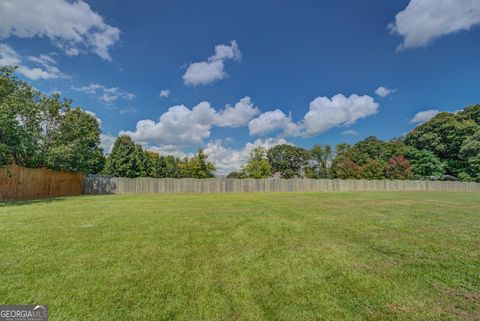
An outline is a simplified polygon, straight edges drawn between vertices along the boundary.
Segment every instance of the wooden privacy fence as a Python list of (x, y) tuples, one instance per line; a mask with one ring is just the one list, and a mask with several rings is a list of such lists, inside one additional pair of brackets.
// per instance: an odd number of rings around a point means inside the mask
[(84, 178), (83, 194), (111, 194), (134, 193), (214, 193), (237, 192), (321, 192), (344, 191), (417, 191), (462, 192), (480, 192), (480, 183), (441, 181), (411, 181), (389, 180), (348, 180), (306, 179), (227, 179), (223, 178), (201, 179), (193, 179), (189, 178), (183, 179), (164, 178), (160, 179), (150, 178), (138, 178), (134, 179), (99, 176), (88, 176)]
[(61, 196), (67, 196), (80, 195), (82, 192), (83, 175), (79, 174), (64, 172), (58, 172), (43, 168), (27, 168), (15, 165), (6, 166), (0, 167), (0, 201), (27, 200)]

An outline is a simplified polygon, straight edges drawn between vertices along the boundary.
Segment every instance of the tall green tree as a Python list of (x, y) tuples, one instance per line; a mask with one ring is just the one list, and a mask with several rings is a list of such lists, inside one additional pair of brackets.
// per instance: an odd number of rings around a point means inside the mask
[(136, 164), (139, 175), (139, 177), (150, 177), (151, 165), (150, 158), (147, 153), (140, 144), (136, 144), (135, 149), (135, 164)]
[(15, 68), (3, 67), (0, 70), (0, 165), (12, 163), (28, 167), (40, 167), (45, 166), (52, 169), (85, 173), (98, 173), (103, 166), (104, 157), (100, 148), (100, 131), (97, 119), (78, 108), (71, 109), (72, 102), (68, 100), (61, 101), (58, 94), (48, 96), (43, 94), (15, 76)]
[(366, 164), (370, 160), (382, 160), (385, 146), (385, 142), (382, 141), (373, 136), (371, 136), (355, 144), (350, 150), (348, 155), (351, 160), (355, 161), (358, 165), (362, 165)]
[(215, 167), (212, 162), (207, 161), (208, 156), (204, 153), (203, 149), (199, 148), (196, 154), (192, 158), (187, 161), (187, 168), (188, 176), (194, 178), (211, 178), (215, 176)]
[(147, 169), (147, 176), (150, 177), (156, 178), (160, 178), (160, 156), (157, 152), (149, 151), (145, 151), (145, 155), (148, 160), (147, 164), (148, 168)]
[(271, 168), (273, 173), (279, 172), (283, 178), (289, 178), (298, 177), (302, 176), (301, 171), (302, 167), (307, 164), (309, 156), (308, 152), (304, 149), (299, 147), (286, 144), (281, 144), (283, 145), (278, 145), (268, 150), (267, 155)]
[(58, 118), (56, 128), (51, 128), (46, 144), (45, 159), (45, 165), (51, 169), (84, 173), (99, 173), (103, 168), (105, 161), (102, 150), (100, 147), (100, 130), (98, 120), (93, 116), (83, 111), (79, 108), (71, 109), (67, 108)]
[(267, 178), (272, 176), (270, 165), (266, 156), (267, 151), (264, 147), (258, 146), (253, 149), (250, 153), (249, 159), (246, 165), (242, 169), (243, 176), (245, 177), (258, 179), (263, 178)]
[(45, 114), (40, 103), (42, 96), (40, 92), (30, 86), (25, 82), (18, 79), (14, 74), (15, 68), (9, 67), (0, 67), (0, 165), (12, 163), (28, 167), (39, 167), (43, 165), (42, 142), (44, 138), (42, 128)]
[(137, 154), (138, 150), (135, 144), (130, 137), (126, 135), (122, 135), (117, 138), (113, 146), (111, 153), (107, 156), (106, 161), (104, 172), (108, 175), (112, 175), (118, 177), (126, 177), (133, 178), (141, 176), (141, 172), (137, 163)]
[(457, 115), (455, 114), (443, 112), (438, 114), (429, 121), (415, 128), (412, 132), (408, 134), (405, 141), (407, 145), (414, 147), (419, 150), (427, 150), (433, 152), (440, 160), (446, 164), (445, 170), (448, 174), (457, 175), (468, 170), (469, 165), (468, 160), (461, 158), (460, 151), (465, 140), (476, 132), (479, 126), (474, 119), (473, 120), (476, 108), (471, 108), (466, 112), (462, 112)]

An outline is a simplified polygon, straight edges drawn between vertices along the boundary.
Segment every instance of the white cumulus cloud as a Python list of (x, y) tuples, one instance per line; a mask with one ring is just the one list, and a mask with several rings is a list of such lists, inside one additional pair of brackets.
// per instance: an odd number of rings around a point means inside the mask
[(411, 124), (420, 124), (424, 123), (428, 121), (438, 114), (441, 111), (434, 109), (430, 109), (432, 110), (428, 110), (419, 112), (416, 114), (414, 116), (410, 121)]
[(207, 61), (196, 62), (189, 65), (183, 77), (184, 83), (187, 85), (204, 85), (209, 84), (221, 79), (225, 78), (227, 74), (224, 69), (226, 60), (232, 59), (237, 61), (241, 59), (241, 53), (235, 40), (233, 40), (229, 46), (223, 44), (215, 46), (215, 53), (213, 56), (209, 57)]
[(6, 38), (12, 36), (23, 38), (44, 37), (48, 38), (68, 55), (77, 55), (83, 51), (91, 51), (106, 60), (112, 60), (108, 50), (119, 40), (121, 30), (106, 23), (100, 15), (92, 10), (84, 0), (74, 0), (70, 1), (64, 0), (1, 0), (0, 5), (0, 38)]
[(121, 134), (126, 134), (132, 137), (136, 142), (153, 145), (171, 145), (184, 146), (199, 145), (203, 143), (203, 140), (209, 137), (212, 125), (215, 119), (215, 111), (208, 102), (202, 102), (190, 109), (183, 105), (170, 107), (167, 112), (161, 115), (158, 122), (149, 119), (137, 121), (136, 131), (129, 131), (121, 132)]
[(425, 47), (436, 39), (449, 34), (461, 31), (468, 31), (473, 27), (480, 24), (480, 1), (476, 0), (411, 0), (405, 9), (397, 14), (394, 22), (389, 25), (390, 31), (403, 37), (403, 42), (398, 48), (399, 50), (412, 48)]
[(309, 110), (305, 115), (302, 121), (295, 123), (290, 116), (285, 115), (283, 111), (277, 109), (273, 111), (269, 111), (250, 121), (249, 126), (250, 134), (255, 135), (265, 135), (272, 132), (280, 130), (283, 136), (313, 136), (324, 132), (332, 128), (352, 125), (360, 119), (376, 114), (379, 109), (379, 104), (371, 97), (367, 95), (361, 96), (353, 94), (349, 97), (339, 94), (331, 98), (325, 97), (317, 97), (310, 103)]
[(136, 127), (135, 131), (123, 131), (122, 134), (130, 135), (136, 142), (153, 146), (169, 145), (182, 146), (197, 146), (202, 144), (204, 140), (210, 137), (211, 130), (213, 126), (224, 127), (237, 127), (246, 125), (251, 118), (258, 112), (258, 108), (254, 106), (249, 97), (244, 97), (233, 106), (228, 105), (222, 110), (217, 111), (211, 106), (209, 102), (202, 102), (190, 109), (183, 105), (173, 106), (160, 116), (158, 122), (148, 119), (138, 121)]
[(233, 106), (227, 105), (224, 110), (220, 111), (217, 117), (216, 124), (221, 127), (238, 127), (246, 125), (260, 110), (252, 104), (251, 98), (247, 96), (243, 98), (239, 101)]
[(310, 103), (309, 110), (304, 118), (304, 136), (312, 136), (324, 132), (334, 127), (347, 126), (354, 124), (358, 120), (376, 114), (379, 108), (379, 104), (371, 97), (367, 95), (361, 96), (353, 94), (348, 98), (341, 94), (338, 94), (330, 99), (327, 97), (317, 97)]
[(299, 134), (299, 126), (292, 121), (291, 117), (286, 115), (283, 111), (278, 109), (266, 112), (262, 114), (258, 117), (254, 119), (249, 122), (249, 131), (251, 135), (256, 135), (261, 136), (279, 130), (286, 135), (290, 136), (294, 136)]

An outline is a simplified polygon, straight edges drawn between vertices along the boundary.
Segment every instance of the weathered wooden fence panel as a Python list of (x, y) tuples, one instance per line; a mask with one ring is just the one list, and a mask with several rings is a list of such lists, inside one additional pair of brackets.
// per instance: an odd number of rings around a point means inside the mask
[(58, 172), (43, 168), (27, 168), (14, 165), (0, 167), (0, 201), (28, 200), (52, 197), (80, 195), (82, 191), (83, 175), (79, 174), (64, 172)]
[(112, 194), (135, 193), (214, 193), (237, 192), (320, 192), (343, 191), (423, 191), (456, 192), (480, 192), (480, 183), (440, 181), (411, 181), (389, 180), (358, 180), (294, 179), (227, 179), (223, 178), (201, 179), (194, 179), (188, 178), (182, 179), (164, 178), (160, 179), (148, 178), (139, 178), (133, 179), (102, 176), (88, 176), (84, 178), (83, 194)]

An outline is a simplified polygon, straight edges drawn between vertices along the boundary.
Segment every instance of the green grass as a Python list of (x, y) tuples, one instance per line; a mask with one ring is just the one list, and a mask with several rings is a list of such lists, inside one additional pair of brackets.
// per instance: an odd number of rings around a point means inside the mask
[(267, 194), (149, 195), (87, 196), (0, 205), (0, 304), (49, 303), (50, 320), (210, 320), (480, 320), (480, 194), (418, 193), (321, 193), (299, 194)]

